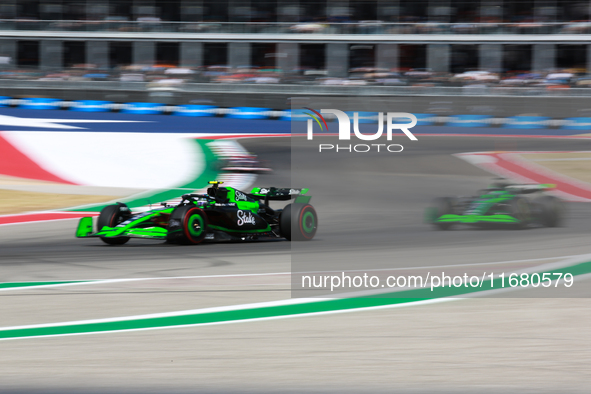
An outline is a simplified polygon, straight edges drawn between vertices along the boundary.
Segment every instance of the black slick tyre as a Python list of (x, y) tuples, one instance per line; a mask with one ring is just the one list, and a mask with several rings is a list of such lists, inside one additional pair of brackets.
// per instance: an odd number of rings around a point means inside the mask
[(203, 210), (195, 206), (187, 205), (185, 206), (177, 207), (170, 216), (168, 230), (167, 241), (171, 243), (184, 244), (199, 244), (205, 239), (208, 228), (208, 223), (207, 216)]
[(282, 236), (291, 241), (308, 241), (314, 238), (318, 227), (318, 217), (314, 208), (310, 204), (296, 203), (286, 205), (280, 216), (280, 231)]
[(518, 220), (516, 227), (518, 229), (523, 229), (528, 227), (532, 220), (532, 213), (531, 206), (529, 202), (526, 198), (521, 197), (517, 197), (512, 199), (509, 204), (510, 208), (510, 212), (512, 216)]
[[(454, 199), (450, 197), (441, 197), (435, 199), (432, 206), (433, 211), (435, 220), (439, 218), (444, 215), (453, 213)], [(436, 229), (443, 230), (448, 230), (452, 227), (453, 223), (449, 222), (440, 222), (434, 221), (433, 224)]]
[(556, 227), (561, 226), (564, 220), (564, 205), (561, 200), (553, 196), (543, 196), (536, 200), (536, 202), (539, 206), (540, 210), (540, 222), (543, 226), (548, 227)]
[[(127, 212), (122, 212), (121, 207), (127, 207), (123, 204), (119, 205), (110, 205), (103, 208), (100, 213), (98, 218), (97, 225), (97, 231), (101, 231), (104, 226), (113, 227), (124, 221), (131, 216), (127, 208)], [(103, 242), (110, 245), (120, 245), (124, 244), (128, 242), (130, 238), (128, 237), (117, 237), (113, 238), (109, 237), (99, 237)]]

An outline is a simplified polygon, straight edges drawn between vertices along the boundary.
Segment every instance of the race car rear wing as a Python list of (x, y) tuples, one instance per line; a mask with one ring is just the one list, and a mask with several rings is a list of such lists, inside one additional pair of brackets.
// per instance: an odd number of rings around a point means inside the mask
[(263, 188), (253, 188), (249, 195), (252, 198), (260, 200), (260, 199), (264, 199), (266, 204), (269, 201), (283, 201), (292, 199), (296, 198), (296, 202), (304, 202), (302, 196), (309, 202), (310, 196), (304, 196), (308, 191), (310, 189), (302, 188), (285, 188), (265, 187)]
[(557, 185), (551, 184), (517, 184), (513, 185), (509, 185), (505, 188), (509, 190), (513, 190), (520, 194), (526, 194), (544, 191), (555, 189)]

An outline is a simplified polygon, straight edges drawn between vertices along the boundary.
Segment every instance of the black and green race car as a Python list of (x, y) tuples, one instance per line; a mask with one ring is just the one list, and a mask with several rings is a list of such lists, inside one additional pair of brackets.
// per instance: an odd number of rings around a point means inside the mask
[[(544, 192), (553, 189), (555, 185), (545, 184), (513, 184), (503, 181), (496, 181), (489, 187), (481, 191), (478, 195), (469, 197), (445, 197), (435, 199), (431, 207), (426, 210), (426, 221), (434, 225), (436, 229), (447, 230), (457, 224), (464, 224), (482, 227), (489, 226), (521, 228), (537, 226), (556, 227), (562, 224), (564, 217), (564, 205), (560, 199), (551, 195), (544, 194)], [(525, 197), (533, 194), (536, 198)]]
[[(311, 240), (315, 236), (318, 225), (318, 218), (315, 210), (309, 203), (311, 197), (306, 195), (309, 189), (279, 188), (273, 187), (252, 189), (249, 194), (231, 187), (219, 187), (223, 182), (213, 181), (205, 194), (185, 194), (178, 205), (161, 204), (160, 208), (134, 213), (123, 203), (108, 206), (102, 209), (97, 221), (96, 232), (93, 232), (93, 217), (85, 217), (80, 220), (76, 233), (79, 238), (97, 237), (109, 245), (123, 245), (132, 238), (156, 239), (178, 244), (198, 244), (204, 241), (249, 240), (268, 238), (282, 238), (299, 241)], [(292, 199), (296, 200), (282, 209), (272, 209), (269, 205), (270, 201), (286, 201)]]

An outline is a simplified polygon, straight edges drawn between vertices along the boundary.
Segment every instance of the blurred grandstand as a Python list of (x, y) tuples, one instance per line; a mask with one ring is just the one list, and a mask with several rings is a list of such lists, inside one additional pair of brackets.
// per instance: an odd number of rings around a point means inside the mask
[[(185, 86), (200, 83), (227, 84), (262, 84), (416, 87), (453, 87), (486, 88), (488, 93), (534, 88), (536, 93), (559, 89), (586, 88), (590, 86), (591, 2), (552, 0), (477, 1), (457, 0), (352, 0), (348, 1), (316, 0), (273, 1), (263, 0), (4, 0), (0, 7), (0, 87), (16, 88), (15, 81), (72, 82), (117, 82), (131, 86), (134, 82), (151, 91), (196, 90)], [(414, 89), (406, 89), (404, 94), (413, 94)]]

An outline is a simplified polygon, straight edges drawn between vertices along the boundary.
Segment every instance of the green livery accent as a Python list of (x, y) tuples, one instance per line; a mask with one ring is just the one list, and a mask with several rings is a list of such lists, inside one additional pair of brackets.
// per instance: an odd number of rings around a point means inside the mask
[[(263, 189), (264, 188), (256, 187), (251, 190), (250, 194), (262, 197), (263, 197), (267, 194), (264, 194), (260, 193), (261, 189)], [(300, 195), (304, 195), (310, 190), (307, 188), (302, 188), (304, 189), (297, 189), (300, 190)]]
[(519, 223), (519, 220), (509, 215), (504, 214), (486, 215), (461, 215), (447, 214), (435, 219), (435, 222), (447, 222), (466, 223), (468, 224), (473, 223), (484, 222), (507, 223)]
[(236, 203), (239, 210), (246, 210), (256, 214), (260, 207), (259, 202), (253, 200), (249, 198), (242, 192), (238, 191), (240, 197), (237, 198), (237, 192), (235, 188), (231, 187), (225, 187), (228, 191), (228, 201), (232, 203)]
[(122, 237), (161, 239), (165, 239), (168, 232), (166, 229), (154, 226), (144, 227), (135, 227), (163, 213), (171, 214), (174, 208), (165, 208), (140, 214), (141, 216), (132, 221), (124, 222), (124, 227), (120, 224), (113, 228), (105, 226), (96, 233), (92, 233), (92, 217), (87, 217), (81, 218), (76, 232), (76, 236), (81, 238), (88, 237), (103, 237), (107, 238)]
[(307, 204), (310, 202), (311, 198), (311, 196), (303, 196), (301, 195), (297, 197), (296, 196), (295, 203), (302, 203)]
[(482, 195), (479, 199), (486, 199), (478, 203), (473, 203), (478, 205), (472, 208), (473, 210), (473, 214), (477, 214), (482, 215), (486, 214), (490, 208), (497, 204), (505, 202), (513, 199), (516, 195), (502, 191), (490, 192), (492, 193)]
[(93, 221), (92, 217), (84, 217), (80, 219), (76, 232), (76, 237), (88, 237), (93, 231)]
[(130, 229), (123, 235), (130, 237), (139, 238), (162, 239), (166, 239), (168, 232), (166, 229), (159, 227), (152, 227), (150, 228), (138, 228)]

